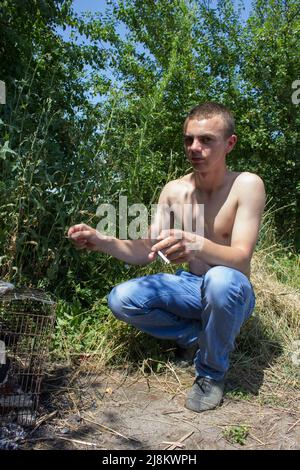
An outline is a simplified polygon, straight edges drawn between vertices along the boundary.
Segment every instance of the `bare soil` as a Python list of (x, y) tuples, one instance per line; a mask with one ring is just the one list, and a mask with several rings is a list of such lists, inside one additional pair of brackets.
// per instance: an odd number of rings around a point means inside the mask
[(37, 423), (36, 427), (28, 436), (25, 448), (38, 449), (74, 449), (133, 450), (137, 449), (150, 450), (253, 449), (300, 449), (300, 412), (296, 405), (298, 397), (294, 397), (295, 406), (278, 406), (262, 405), (257, 397), (253, 396), (250, 400), (232, 398), (225, 394), (223, 405), (217, 409), (195, 414), (184, 407), (185, 390), (193, 383), (193, 370), (170, 370), (163, 374), (130, 373), (126, 370), (115, 370), (95, 375), (91, 374), (82, 378), (76, 377), (69, 384), (63, 395), (54, 391), (48, 395), (48, 408)]

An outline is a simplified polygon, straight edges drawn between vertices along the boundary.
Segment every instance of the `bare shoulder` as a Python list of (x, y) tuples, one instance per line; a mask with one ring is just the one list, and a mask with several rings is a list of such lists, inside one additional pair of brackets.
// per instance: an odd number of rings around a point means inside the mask
[(239, 206), (244, 207), (253, 208), (254, 211), (258, 213), (262, 213), (265, 205), (266, 200), (266, 196), (264, 184), (263, 180), (257, 175), (253, 173), (248, 172), (244, 172), (239, 174), (235, 181), (236, 187), (236, 192), (238, 200)]
[(165, 187), (169, 187), (171, 189), (184, 188), (188, 188), (192, 185), (191, 180), (191, 175), (189, 174), (187, 175), (186, 175), (177, 179), (169, 181), (165, 186)]
[(245, 185), (243, 184), (252, 185), (256, 185), (264, 187), (264, 185), (263, 181), (257, 174), (249, 172), (242, 172), (237, 176), (236, 181), (236, 183), (239, 185)]
[(237, 177), (235, 181), (235, 185), (238, 191), (238, 194), (244, 194), (248, 193), (249, 196), (249, 191), (256, 191), (258, 194), (265, 195), (265, 189), (263, 180), (256, 174), (248, 172), (241, 172)]
[(176, 196), (180, 195), (184, 192), (186, 192), (191, 191), (192, 187), (191, 183), (189, 181), (186, 177), (182, 177), (175, 180), (172, 180), (167, 183), (166, 184), (163, 188), (161, 195), (164, 199), (167, 198), (171, 200), (172, 201)]

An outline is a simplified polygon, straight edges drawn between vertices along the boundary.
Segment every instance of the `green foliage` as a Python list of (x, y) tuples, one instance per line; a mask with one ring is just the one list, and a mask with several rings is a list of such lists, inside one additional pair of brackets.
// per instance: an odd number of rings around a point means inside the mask
[[(123, 264), (105, 255), (76, 253), (65, 236), (68, 226), (81, 221), (97, 225), (96, 210), (100, 202), (118, 203), (119, 194), (128, 196), (128, 203), (142, 202), (147, 205), (156, 202), (163, 184), (189, 171), (182, 147), (182, 125), (188, 109), (204, 100), (220, 101), (232, 109), (236, 117), (239, 143), (227, 162), (232, 169), (256, 172), (264, 178), (269, 198), (276, 207), (274, 237), (286, 245), (291, 254), (280, 259), (281, 280), (297, 279), (298, 261), (294, 252), (299, 246), (299, 207), (300, 175), (297, 151), (299, 147), (299, 107), (291, 102), (292, 83), (299, 78), (299, 6), (297, 0), (255, 0), (249, 21), (242, 22), (232, 0), (218, 0), (216, 9), (199, 0), (128, 0), (108, 1), (107, 13), (76, 15), (71, 0), (4, 0), (0, 10), (0, 44), (1, 78), (7, 85), (7, 104), (0, 107), (0, 219), (0, 264), (1, 274), (17, 283), (43, 287), (62, 299), (59, 309), (59, 328), (68, 326), (68, 335), (81, 338), (80, 349), (87, 346), (88, 331), (98, 328), (99, 316), (91, 316), (90, 307), (104, 297), (113, 285), (142, 272), (137, 268), (126, 269)], [(62, 40), (59, 27), (69, 32), (70, 40)], [(284, 212), (276, 211), (284, 206)]]
[(299, 3), (292, 0), (288, 2), (273, 0), (266, 2), (259, 0), (255, 2), (254, 9), (242, 36), (246, 45), (243, 49), (243, 58), (241, 70), (244, 83), (244, 110), (240, 117), (240, 133), (244, 156), (241, 160), (241, 164), (245, 164), (245, 158), (252, 157), (251, 169), (261, 175), (265, 182), (268, 195), (272, 197), (273, 203), (278, 207), (285, 207), (284, 218), (281, 213), (276, 214), (275, 219), (280, 234), (284, 234), (286, 241), (295, 241), (296, 234), (299, 230), (299, 206), (297, 211), (297, 200), (299, 203), (299, 192), (300, 166), (297, 150), (299, 146), (299, 128), (300, 124), (299, 109), (291, 100), (292, 82), (299, 77), (299, 66), (298, 59), (300, 51), (300, 46), (298, 40), (300, 25)]
[(229, 426), (225, 428), (222, 434), (225, 439), (234, 444), (245, 445), (246, 443), (246, 439), (249, 434), (249, 428), (248, 426), (240, 425), (232, 425), (234, 426)]
[[(2, 175), (0, 212), (3, 223), (0, 238), (2, 249), (2, 274), (14, 278), (15, 282), (40, 283), (45, 287), (53, 289), (59, 279), (68, 275), (68, 262), (74, 254), (65, 239), (66, 227), (80, 214), (94, 213), (94, 199), (99, 190), (94, 183), (103, 180), (102, 164), (93, 154), (91, 142), (95, 129), (95, 118), (90, 120), (89, 114), (93, 107), (88, 98), (87, 93), (90, 82), (83, 69), (88, 65), (102, 69), (104, 65), (104, 54), (102, 49), (62, 41), (56, 30), (57, 26), (63, 25), (78, 29), (82, 27), (82, 21), (75, 17), (70, 6), (72, 2), (15, 2), (7, 1), (0, 13), (0, 20), (5, 25), (1, 30), (3, 48), (1, 48), (2, 78), (7, 84), (7, 104), (1, 108), (0, 166)], [(28, 16), (28, 5), (35, 10)], [(11, 43), (18, 37), (17, 43)]]

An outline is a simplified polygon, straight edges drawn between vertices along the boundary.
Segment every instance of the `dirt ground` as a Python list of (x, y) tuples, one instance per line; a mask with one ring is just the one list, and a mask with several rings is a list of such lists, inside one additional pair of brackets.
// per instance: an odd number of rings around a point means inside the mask
[(64, 394), (50, 393), (51, 399), (45, 412), (39, 419), (35, 428), (28, 434), (24, 448), (37, 449), (134, 450), (138, 449), (149, 450), (258, 449), (300, 449), (300, 413), (298, 407), (262, 406), (255, 397), (249, 400), (232, 398), (226, 394), (222, 406), (214, 410), (195, 414), (184, 407), (185, 390), (190, 387), (193, 381), (193, 370), (172, 370), (162, 374), (148, 374), (137, 373), (131, 374), (127, 371), (115, 370), (71, 381)]

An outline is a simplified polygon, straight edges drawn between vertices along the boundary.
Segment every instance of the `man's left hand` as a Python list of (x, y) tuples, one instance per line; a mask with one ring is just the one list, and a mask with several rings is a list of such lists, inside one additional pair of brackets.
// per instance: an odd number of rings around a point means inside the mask
[(202, 245), (202, 238), (195, 234), (176, 229), (172, 229), (170, 230), (163, 230), (157, 238), (157, 242), (153, 245), (149, 254), (149, 259), (154, 260), (157, 255), (157, 251), (161, 251), (173, 264), (179, 264), (188, 262), (195, 258), (196, 252), (200, 250)]

